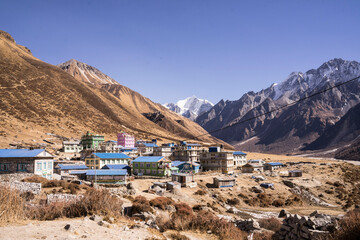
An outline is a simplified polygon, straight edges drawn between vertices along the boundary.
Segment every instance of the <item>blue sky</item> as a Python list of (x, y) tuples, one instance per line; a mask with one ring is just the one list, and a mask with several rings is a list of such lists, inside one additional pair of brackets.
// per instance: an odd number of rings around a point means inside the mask
[(360, 61), (359, 27), (360, 19), (360, 1), (289, 1), (257, 1), (169, 0), (67, 1), (35, 1), (0, 0), (0, 17), (1, 29), (10, 33), (18, 43), (28, 47), (34, 55), (44, 61), (55, 65), (73, 58), (96, 67), (122, 84), (159, 103), (172, 102), (194, 95), (200, 98), (205, 98), (215, 103), (222, 99), (236, 100), (248, 91), (259, 91), (273, 83), (283, 81), (292, 71), (305, 71), (320, 66), (323, 62), (335, 58)]

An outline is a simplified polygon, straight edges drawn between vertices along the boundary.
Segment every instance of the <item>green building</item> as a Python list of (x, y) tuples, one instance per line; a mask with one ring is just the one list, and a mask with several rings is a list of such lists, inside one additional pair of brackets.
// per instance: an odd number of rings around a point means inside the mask
[(132, 166), (133, 174), (136, 175), (141, 175), (160, 176), (171, 176), (172, 169), (171, 166), (171, 161), (165, 157), (161, 156), (141, 156), (143, 157), (139, 157), (132, 161)]
[(101, 148), (99, 147), (100, 143), (104, 142), (104, 136), (98, 135), (97, 134), (95, 135), (89, 132), (86, 133), (86, 134), (82, 136), (81, 140), (81, 144), (82, 144), (84, 150), (91, 149), (96, 149)]

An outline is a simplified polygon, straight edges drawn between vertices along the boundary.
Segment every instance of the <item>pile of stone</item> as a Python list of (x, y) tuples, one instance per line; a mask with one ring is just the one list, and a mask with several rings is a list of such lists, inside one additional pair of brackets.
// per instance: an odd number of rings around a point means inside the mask
[(0, 182), (10, 182), (21, 181), (22, 179), (34, 176), (36, 174), (30, 173), (12, 173), (10, 174), (0, 174)]
[(305, 240), (310, 239), (319, 239), (324, 236), (335, 230), (338, 226), (337, 224), (339, 219), (335, 217), (329, 215), (321, 214), (316, 211), (309, 216), (300, 216), (296, 214), (289, 214), (284, 211), (281, 211), (279, 217), (283, 217), (285, 213), (285, 217), (281, 229), (275, 233), (275, 239)]
[(47, 204), (49, 204), (57, 202), (74, 202), (81, 199), (83, 196), (83, 195), (65, 194), (48, 194), (47, 197)]
[(234, 222), (237, 228), (238, 228), (243, 231), (248, 232), (252, 232), (256, 230), (260, 230), (260, 226), (258, 222), (255, 220), (251, 218), (252, 219), (242, 220), (238, 220)]

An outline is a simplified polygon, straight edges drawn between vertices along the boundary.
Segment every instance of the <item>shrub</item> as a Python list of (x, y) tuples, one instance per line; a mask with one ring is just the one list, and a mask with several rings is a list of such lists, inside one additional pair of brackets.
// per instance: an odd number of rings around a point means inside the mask
[(261, 228), (266, 228), (264, 229), (270, 230), (275, 232), (279, 230), (280, 230), (282, 223), (277, 219), (273, 217), (270, 218), (262, 219), (261, 219), (258, 221)]
[(239, 199), (235, 198), (231, 199), (228, 199), (227, 202), (229, 205), (236, 205), (240, 203)]
[(280, 199), (277, 199), (273, 201), (272, 204), (272, 205), (276, 207), (280, 207), (284, 206), (285, 203), (284, 200)]
[(273, 236), (274, 234), (270, 232), (255, 232), (253, 236), (253, 240), (273, 240)]
[(191, 239), (186, 236), (182, 235), (178, 233), (173, 233), (169, 235), (169, 238), (172, 240), (189, 240)]
[(133, 214), (145, 212), (153, 212), (153, 211), (148, 200), (144, 197), (142, 196), (138, 196), (134, 199), (133, 204), (131, 210), (131, 215)]
[(179, 204), (175, 204), (175, 207), (177, 211), (175, 213), (177, 216), (182, 217), (188, 217), (193, 215), (193, 212), (191, 207), (185, 203), (177, 203)]
[(206, 195), (207, 192), (204, 190), (200, 189), (193, 194), (198, 195), (202, 195), (200, 196)]
[(40, 183), (44, 184), (45, 182), (49, 181), (48, 179), (41, 177), (37, 175), (36, 175), (22, 179), (22, 182)]
[(165, 197), (158, 197), (156, 198), (151, 200), (150, 203), (151, 206), (161, 208), (159, 209), (165, 210), (167, 206), (171, 205), (175, 205), (175, 203), (171, 198)]
[(332, 234), (330, 238), (330, 239), (335, 240), (351, 240), (360, 239), (360, 211), (358, 210), (354, 210), (349, 212), (348, 212), (344, 218), (339, 222), (339, 229)]

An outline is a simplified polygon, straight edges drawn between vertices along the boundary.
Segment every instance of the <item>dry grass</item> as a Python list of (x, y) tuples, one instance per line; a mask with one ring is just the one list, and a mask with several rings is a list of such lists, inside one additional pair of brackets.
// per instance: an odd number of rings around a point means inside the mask
[(20, 195), (18, 191), (12, 190), (10, 188), (0, 187), (0, 224), (2, 224), (10, 222), (18, 222), (23, 220), (26, 219), (26, 214), (24, 208), (25, 201)]
[(202, 196), (207, 194), (208, 193), (204, 190), (200, 189), (193, 194), (198, 195)]
[(169, 238), (172, 240), (190, 240), (190, 238), (186, 237), (188, 236), (182, 235), (179, 233), (173, 233), (169, 235)]
[(134, 199), (133, 204), (131, 210), (131, 215), (133, 214), (145, 212), (153, 212), (153, 210), (150, 205), (150, 203), (145, 197), (141, 196), (138, 196)]
[(270, 230), (274, 232), (280, 230), (282, 223), (277, 219), (273, 217), (269, 218), (263, 219), (261, 219), (258, 221), (261, 228), (266, 228), (264, 229)]

